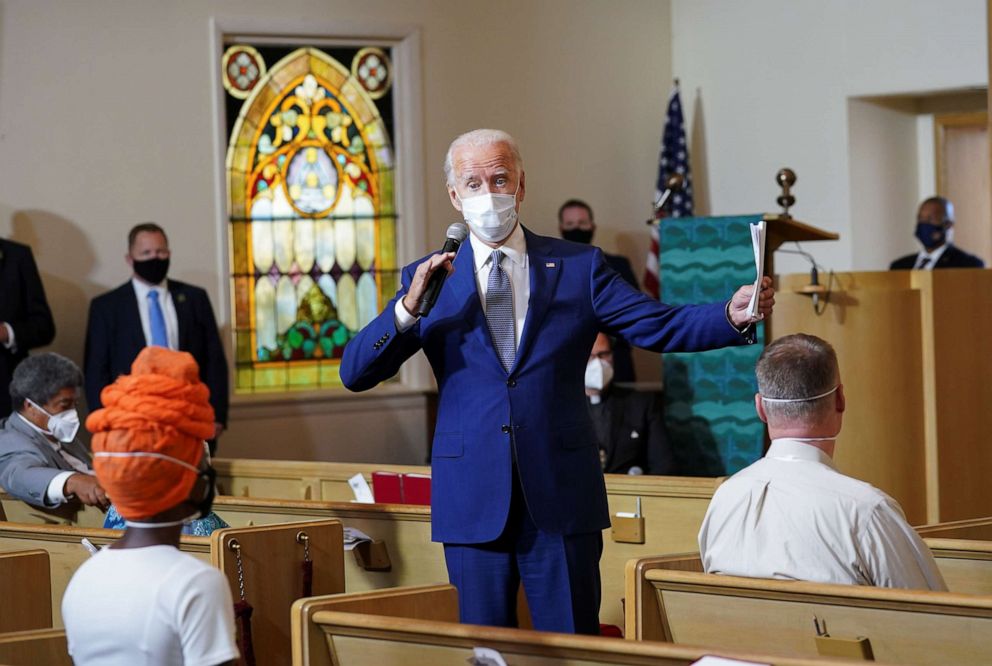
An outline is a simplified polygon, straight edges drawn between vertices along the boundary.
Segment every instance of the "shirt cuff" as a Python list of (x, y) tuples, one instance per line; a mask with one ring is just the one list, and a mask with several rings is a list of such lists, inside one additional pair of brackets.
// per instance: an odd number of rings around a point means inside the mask
[(402, 299), (397, 299), (394, 309), (394, 321), (398, 332), (403, 333), (409, 330), (418, 321), (419, 317), (410, 314), (403, 305)]
[(728, 324), (743, 337), (748, 344), (752, 344), (756, 341), (755, 328), (756, 322), (747, 323), (742, 329), (735, 325), (730, 316), (730, 310), (731, 300), (728, 300), (725, 309), (725, 314)]
[(64, 471), (55, 476), (50, 482), (46, 491), (46, 498), (48, 502), (53, 505), (60, 505), (66, 503), (67, 499), (64, 493), (65, 483), (69, 477), (77, 472), (72, 471)]
[(17, 352), (15, 334), (11, 325), (7, 322), (2, 322), (1, 324), (6, 328), (7, 334), (7, 341), (2, 345), (7, 349), (13, 353)]

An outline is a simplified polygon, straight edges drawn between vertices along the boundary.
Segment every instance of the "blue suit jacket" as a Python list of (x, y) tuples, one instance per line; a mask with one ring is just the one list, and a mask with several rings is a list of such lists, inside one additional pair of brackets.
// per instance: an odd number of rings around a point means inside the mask
[(403, 334), (396, 331), (393, 306), (408, 288), (418, 261), (403, 270), (401, 290), (383, 311), (347, 345), (341, 365), (341, 379), (350, 390), (366, 390), (395, 374), (405, 360), (422, 348), (433, 367), (439, 390), (439, 406), (432, 455), (432, 539), (448, 543), (483, 543), (497, 538), (504, 528), (510, 505), (514, 457), (526, 503), (537, 526), (545, 531), (567, 534), (600, 531), (610, 523), (597, 443), (584, 394), (584, 374), (590, 349), (599, 330), (622, 336), (635, 345), (658, 351), (695, 351), (744, 343), (744, 337), (726, 321), (725, 303), (679, 307), (666, 306), (635, 290), (607, 265), (599, 248), (541, 236), (525, 231), (530, 275), (530, 302), (515, 361), (509, 373), (503, 369), (492, 343), (476, 284), (471, 243), (464, 243), (454, 261), (455, 272), (449, 277), (432, 312)]
[[(130, 373), (132, 363), (146, 344), (134, 289), (130, 280), (119, 287), (95, 298), (90, 305), (86, 335), (84, 365), (84, 381), (88, 408), (91, 413), (101, 407), (100, 392), (120, 375)], [(228, 370), (216, 322), (208, 296), (202, 288), (169, 279), (167, 283), (177, 313), (179, 349), (190, 353), (198, 363), (201, 379), (208, 387), (216, 421), (226, 425), (228, 406)]]

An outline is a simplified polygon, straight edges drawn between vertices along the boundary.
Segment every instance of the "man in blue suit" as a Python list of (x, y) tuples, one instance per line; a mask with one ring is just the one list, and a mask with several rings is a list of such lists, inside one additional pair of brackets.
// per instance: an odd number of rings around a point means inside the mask
[(101, 407), (100, 392), (120, 375), (130, 373), (132, 363), (145, 346), (156, 345), (191, 353), (199, 366), (201, 380), (210, 388), (210, 402), (215, 412), (215, 437), (210, 443), (212, 453), (216, 447), (216, 439), (226, 426), (228, 406), (228, 369), (214, 314), (207, 293), (202, 288), (167, 278), (171, 255), (166, 234), (159, 225), (150, 222), (137, 225), (129, 232), (127, 261), (133, 272), (131, 279), (117, 288), (95, 298), (90, 305), (85, 345), (84, 368), (85, 392), (90, 413)]
[[(401, 289), (385, 309), (347, 345), (341, 365), (341, 379), (350, 390), (363, 391), (394, 375), (406, 359), (422, 349), (432, 366), (439, 389), (439, 407), (432, 452), (432, 539), (443, 543), (449, 578), (458, 589), (461, 622), (514, 627), (517, 589), (523, 584), (534, 626), (540, 630), (596, 634), (599, 629), (601, 531), (611, 524), (598, 448), (584, 392), (584, 375), (590, 347), (601, 329), (654, 351), (694, 351), (744, 343), (751, 287), (742, 287), (729, 302), (674, 308), (655, 301), (635, 290), (607, 266), (599, 248), (540, 236), (520, 226), (517, 217), (526, 188), (520, 155), (512, 136), (497, 130), (477, 130), (458, 137), (450, 147), (444, 164), (450, 200), (470, 226), (470, 240), (455, 253), (436, 254), (404, 269)], [(438, 269), (451, 272), (433, 310), (424, 318), (414, 316), (430, 275)], [(770, 313), (774, 294), (768, 278), (760, 295), (760, 313)]]

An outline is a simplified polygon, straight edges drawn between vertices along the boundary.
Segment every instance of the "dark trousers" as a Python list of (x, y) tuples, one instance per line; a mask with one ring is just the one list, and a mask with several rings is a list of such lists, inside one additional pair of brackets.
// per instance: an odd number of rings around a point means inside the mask
[(496, 541), (480, 544), (443, 544), (450, 583), (458, 589), (461, 623), (513, 627), (517, 626), (516, 604), (518, 588), (522, 582), (534, 626), (536, 630), (599, 635), (599, 611), (601, 596), (599, 561), (602, 551), (602, 532), (571, 535), (552, 534), (541, 530), (532, 521), (514, 470), (514, 486), (510, 512), (503, 533)]

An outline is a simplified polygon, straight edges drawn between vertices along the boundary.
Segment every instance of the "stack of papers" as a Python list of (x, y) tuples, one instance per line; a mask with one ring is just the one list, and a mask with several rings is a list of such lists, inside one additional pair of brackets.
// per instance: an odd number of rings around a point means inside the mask
[(766, 222), (763, 220), (756, 224), (750, 224), (750, 228), (756, 269), (756, 280), (754, 284), (754, 289), (748, 307), (748, 314), (752, 321), (757, 321), (763, 318), (758, 311), (759, 296), (764, 270), (763, 261), (764, 263), (766, 231)]

